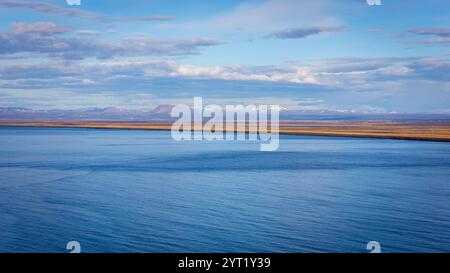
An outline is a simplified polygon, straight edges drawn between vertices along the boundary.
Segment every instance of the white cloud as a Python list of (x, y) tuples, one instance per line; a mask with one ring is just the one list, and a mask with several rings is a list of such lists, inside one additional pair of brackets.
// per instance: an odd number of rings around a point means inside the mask
[(310, 68), (302, 67), (296, 67), (285, 72), (273, 71), (268, 70), (264, 73), (259, 73), (249, 72), (236, 66), (221, 66), (202, 67), (190, 65), (170, 63), (172, 70), (168, 75), (175, 77), (211, 78), (214, 79), (230, 80), (245, 81), (257, 81), (280, 82), (287, 82), (301, 84), (318, 84), (317, 80), (311, 72)]
[(51, 22), (39, 22), (37, 23), (12, 23), (12, 31), (4, 31), (0, 30), (0, 55), (8, 55), (20, 53), (32, 53), (38, 56), (44, 55), (52, 57), (67, 59), (83, 59), (91, 57), (102, 59), (111, 58), (117, 56), (163, 56), (186, 55), (197, 54), (200, 49), (221, 44), (219, 41), (207, 38), (183, 38), (175, 39), (148, 37), (134, 37), (132, 38), (109, 41), (97, 39), (85, 39), (78, 37), (67, 37), (59, 35), (73, 30), (69, 27), (65, 26), (59, 26)]
[(336, 9), (340, 7), (337, 1), (329, 0), (301, 1), (295, 0), (266, 0), (268, 1), (258, 2), (242, 3), (236, 6), (233, 10), (220, 14), (214, 16), (206, 20), (191, 23), (187, 27), (196, 28), (208, 28), (247, 31), (258, 31), (262, 33), (285, 27), (288, 25), (294, 26), (302, 23), (307, 26), (312, 25), (340, 25), (340, 21), (334, 16)]
[(140, 79), (145, 80), (170, 77), (175, 78), (235, 81), (252, 81), (276, 83), (307, 84), (335, 87), (344, 87), (348, 89), (363, 89), (373, 87), (375, 83), (393, 79), (402, 80), (421, 79), (438, 80), (444, 82), (448, 81), (448, 73), (450, 69), (450, 62), (444, 59), (434, 58), (388, 59), (348, 59), (316, 60), (306, 65), (289, 64), (265, 66), (247, 66), (235, 65), (213, 66), (200, 66), (189, 64), (183, 64), (172, 60), (129, 58), (114, 59), (98, 61), (66, 61), (49, 62), (45, 64), (40, 63), (4, 64), (0, 66), (0, 79), (22, 85), (30, 83), (39, 84), (47, 83), (53, 85), (75, 85), (81, 83), (85, 85), (100, 84), (123, 79)]
[(89, 79), (83, 79), (82, 82), (84, 85), (91, 85), (95, 83), (95, 82)]

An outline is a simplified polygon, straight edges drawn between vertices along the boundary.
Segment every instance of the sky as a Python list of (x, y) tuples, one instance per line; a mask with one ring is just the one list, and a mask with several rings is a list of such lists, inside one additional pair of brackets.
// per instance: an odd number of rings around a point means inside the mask
[(203, 96), (204, 103), (227, 104), (278, 104), (289, 109), (308, 110), (331, 110), (365, 112), (450, 112), (450, 0), (381, 0), (381, 5), (368, 5), (366, 0), (254, 0), (248, 1), (226, 0), (134, 0), (122, 1), (100, 0), (80, 0), (80, 5), (69, 5), (67, 0), (29, 1), (23, 0), (0, 0), (0, 107), (23, 107), (33, 109), (76, 109), (96, 107), (114, 107), (130, 109), (145, 109), (164, 104), (193, 103), (194, 96)]

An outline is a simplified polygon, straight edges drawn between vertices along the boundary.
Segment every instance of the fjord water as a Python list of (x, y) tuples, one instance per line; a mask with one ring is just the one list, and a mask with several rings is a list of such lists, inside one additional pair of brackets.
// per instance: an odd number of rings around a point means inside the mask
[(279, 150), (275, 152), (260, 152), (258, 143), (238, 142), (174, 142), (168, 132), (108, 130), (22, 128), (0, 128), (0, 252), (68, 252), (65, 248), (68, 241), (80, 241), (82, 252), (366, 252), (367, 241), (379, 241), (382, 252), (450, 252), (450, 143), (370, 139), (296, 136), (282, 136)]

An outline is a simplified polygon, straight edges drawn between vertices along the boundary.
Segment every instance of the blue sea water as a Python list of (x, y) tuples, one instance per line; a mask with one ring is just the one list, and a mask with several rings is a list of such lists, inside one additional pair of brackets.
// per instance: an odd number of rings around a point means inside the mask
[(282, 136), (279, 150), (275, 152), (259, 152), (259, 143), (239, 142), (174, 142), (168, 132), (109, 130), (24, 128), (5, 127), (0, 130), (0, 252), (68, 252), (65, 248), (68, 241), (79, 241), (83, 252), (368, 252), (365, 245), (370, 241), (379, 241), (382, 252), (450, 252), (450, 143), (370, 139), (297, 136)]

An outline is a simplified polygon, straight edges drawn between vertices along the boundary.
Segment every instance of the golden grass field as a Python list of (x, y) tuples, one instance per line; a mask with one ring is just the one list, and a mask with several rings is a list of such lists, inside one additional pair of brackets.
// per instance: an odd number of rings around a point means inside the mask
[[(280, 122), (279, 134), (300, 135), (316, 135), (325, 136), (360, 137), (413, 140), (436, 141), (441, 141), (450, 142), (450, 121), (422, 121), (418, 122), (378, 121), (359, 121), (355, 122), (329, 121), (325, 122), (317, 121), (296, 121), (292, 122)], [(107, 121), (53, 121), (49, 122), (0, 122), (0, 126), (40, 127), (67, 128), (84, 128), (107, 129), (126, 129), (149, 130), (170, 130), (172, 125), (170, 122), (125, 122), (119, 121), (115, 122)], [(216, 129), (226, 131), (221, 128)], [(246, 131), (250, 130), (247, 126)], [(250, 129), (251, 132), (256, 130)], [(193, 128), (196, 130), (200, 128)]]

